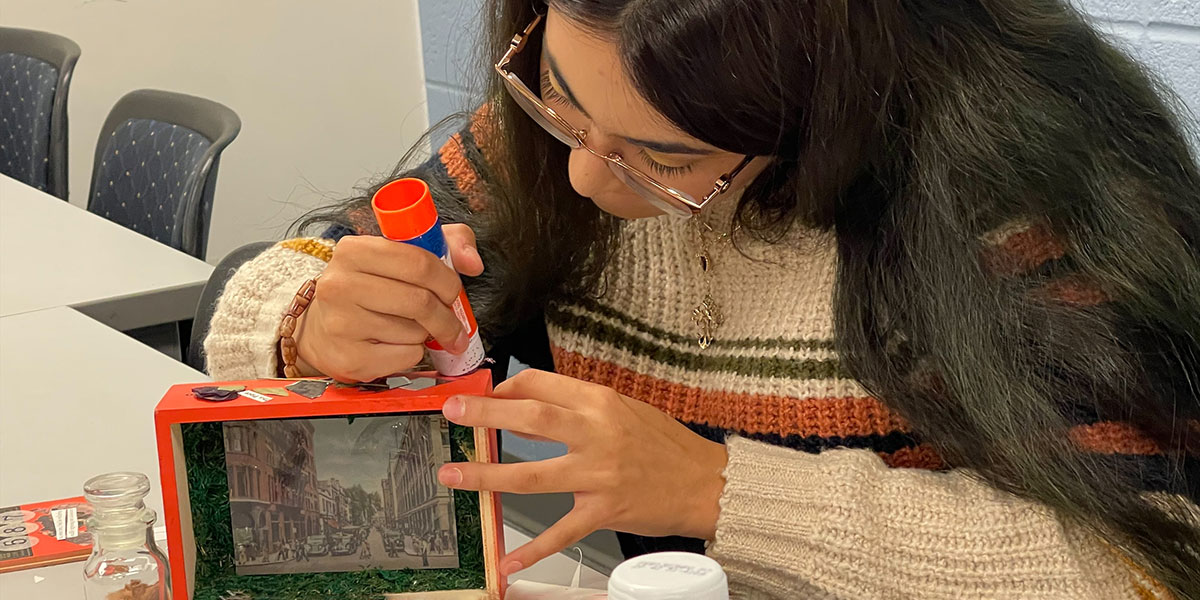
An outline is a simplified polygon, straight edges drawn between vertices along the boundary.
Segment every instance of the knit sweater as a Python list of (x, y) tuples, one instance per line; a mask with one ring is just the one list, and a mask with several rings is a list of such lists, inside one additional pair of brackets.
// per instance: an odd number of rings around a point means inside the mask
[[(604, 385), (657, 407), (707, 436), (727, 441), (728, 462), (715, 539), (706, 550), (726, 569), (734, 597), (807, 598), (1162, 598), (1167, 593), (1131, 563), (1080, 526), (1059, 520), (1043, 506), (993, 489), (966, 470), (951, 468), (913, 434), (905, 422), (844, 372), (833, 346), (832, 298), (837, 260), (833, 235), (799, 231), (781, 243), (715, 244), (711, 249), (713, 294), (725, 317), (709, 349), (696, 345), (692, 310), (707, 288), (696, 262), (696, 233), (687, 223), (665, 217), (625, 222), (618, 250), (607, 268), (606, 291), (599, 300), (558, 302), (546, 308), (546, 327), (557, 372)], [(328, 238), (284, 240), (235, 272), (218, 303), (206, 344), (209, 372), (218, 379), (276, 376), (277, 326), (299, 284), (322, 271), (336, 242), (336, 232)], [(417, 174), (455, 183), (462, 200), (477, 208), (487, 203), (475, 163), (484, 154), (477, 145), (478, 132), (468, 128), (452, 138)], [(1036, 225), (1019, 224), (989, 237), (993, 265), (1001, 269), (1030, 268), (1062, 252)], [(1071, 437), (1093, 451), (1133, 456), (1153, 455), (1157, 449), (1134, 430), (1117, 422), (1080, 423)], [(705, 217), (718, 231), (729, 231), (733, 204), (725, 199)], [(1086, 288), (1060, 290), (1074, 301), (1092, 301)]]

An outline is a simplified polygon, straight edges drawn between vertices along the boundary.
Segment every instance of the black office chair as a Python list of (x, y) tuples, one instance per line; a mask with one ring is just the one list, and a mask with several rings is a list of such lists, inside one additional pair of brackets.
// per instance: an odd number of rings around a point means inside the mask
[(79, 46), (67, 38), (46, 32), (0, 27), (0, 172), (31, 186), (66, 200), (68, 195), (68, 135), (67, 102), (70, 83), (75, 65), (81, 53)]
[(240, 119), (232, 110), (216, 102), (192, 96), (156, 90), (136, 90), (119, 99), (104, 123), (96, 149), (88, 210), (122, 225), (203, 260), (206, 252), (213, 198), (221, 153), (236, 138), (241, 126)]
[(226, 284), (239, 267), (256, 257), (274, 243), (265, 241), (247, 244), (232, 251), (215, 268), (201, 294), (192, 323), (188, 348), (185, 358), (186, 364), (199, 371), (207, 373), (203, 343), (208, 334), (216, 304)]

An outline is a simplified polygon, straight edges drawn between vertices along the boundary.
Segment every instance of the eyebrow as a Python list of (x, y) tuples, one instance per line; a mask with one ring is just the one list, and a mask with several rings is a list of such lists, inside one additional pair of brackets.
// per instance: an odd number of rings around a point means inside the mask
[(545, 54), (550, 72), (561, 88), (563, 93), (572, 104), (591, 121), (591, 116), (582, 106), (562, 75), (553, 56), (547, 47)]
[[(693, 147), (685, 144), (669, 142), (662, 142), (621, 136), (625, 141), (652, 151), (664, 154), (710, 155), (715, 153), (709, 150)], [(552, 54), (546, 47), (544, 51), (549, 69), (554, 79), (561, 88), (564, 96), (581, 112), (590, 120), (593, 119), (582, 106), (563, 77)]]
[(707, 155), (714, 154), (714, 152), (678, 143), (661, 142), (624, 137), (627, 142), (631, 144), (640, 146), (649, 150), (660, 153), (668, 154)]

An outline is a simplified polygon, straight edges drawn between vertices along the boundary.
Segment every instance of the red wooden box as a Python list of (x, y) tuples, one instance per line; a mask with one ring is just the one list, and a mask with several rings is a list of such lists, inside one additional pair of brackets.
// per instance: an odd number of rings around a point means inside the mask
[[(487, 395), (492, 389), (490, 373), (485, 370), (457, 378), (440, 378), (438, 385), (421, 390), (396, 389), (377, 391), (331, 385), (315, 400), (292, 392), (260, 402), (243, 396), (223, 403), (197, 399), (192, 390), (200, 386), (244, 386), (248, 389), (285, 387), (299, 380), (265, 380), (175, 385), (169, 390), (156, 407), (155, 423), (164, 505), (163, 521), (166, 525), (173, 594), (177, 600), (190, 600), (195, 586), (197, 550), (195, 543), (181, 424), (359, 415), (427, 414), (440, 411), (448, 397), (459, 394)], [(499, 562), (504, 550), (500, 495), (484, 492), (479, 496), (486, 588), (481, 590), (447, 591), (434, 594), (423, 593), (421, 597), (456, 598), (502, 598), (506, 580), (499, 575)], [(479, 428), (474, 431), (474, 461), (499, 462), (496, 431)], [(441, 377), (434, 374), (410, 374), (409, 377)]]

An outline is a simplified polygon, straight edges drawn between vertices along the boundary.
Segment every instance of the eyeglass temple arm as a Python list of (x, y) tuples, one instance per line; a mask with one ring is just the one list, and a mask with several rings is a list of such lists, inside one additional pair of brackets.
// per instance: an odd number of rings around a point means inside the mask
[(714, 188), (702, 201), (706, 203), (716, 196), (721, 194), (728, 190), (733, 181), (737, 176), (756, 157), (753, 155), (746, 155), (743, 159), (737, 166), (729, 172), (721, 176), (718, 180), (717, 184)]
[(543, 16), (539, 14), (534, 19), (521, 33), (515, 34), (509, 45), (514, 49), (514, 53), (522, 50), (528, 38), (536, 28), (542, 20)]
[(725, 179), (730, 182), (756, 157), (752, 155), (747, 155), (736, 167), (725, 176)]
[(543, 15), (538, 14), (532, 22), (521, 32), (514, 35), (510, 42), (509, 48), (494, 67), (499, 71), (506, 71), (512, 57), (523, 49), (529, 37), (542, 20)]

